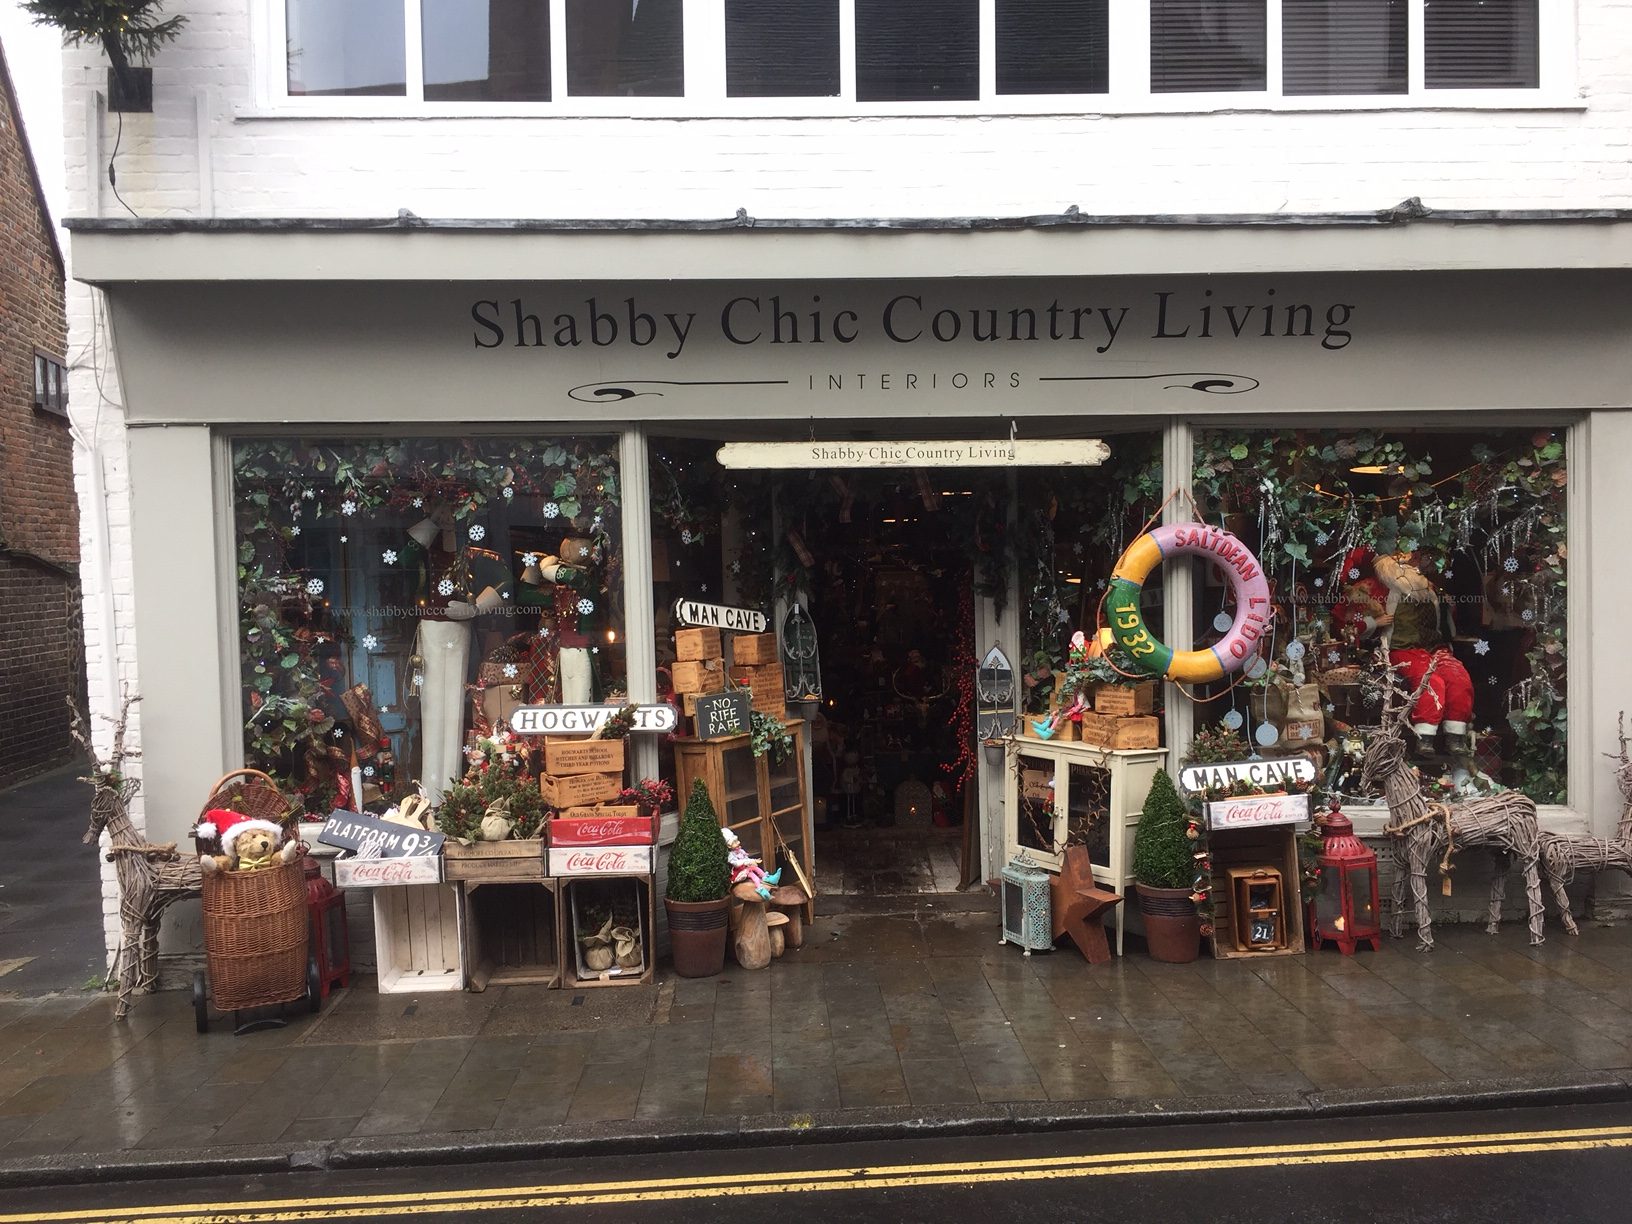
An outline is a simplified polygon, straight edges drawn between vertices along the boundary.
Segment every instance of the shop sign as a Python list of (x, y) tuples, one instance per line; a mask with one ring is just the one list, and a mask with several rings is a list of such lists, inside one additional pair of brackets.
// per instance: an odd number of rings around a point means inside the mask
[(1213, 830), (1251, 828), (1300, 823), (1309, 820), (1309, 798), (1307, 794), (1272, 794), (1260, 796), (1250, 796), (1210, 802), (1206, 805), (1209, 828)]
[(751, 727), (752, 697), (747, 691), (740, 691), (701, 695), (696, 700), (696, 734), (699, 741), (750, 733)]
[(681, 626), (691, 628), (719, 628), (727, 631), (759, 634), (768, 631), (768, 619), (764, 613), (756, 610), (709, 604), (686, 599), (676, 601), (674, 609), (675, 620)]
[(351, 851), (360, 859), (396, 858), (439, 854), (445, 839), (442, 833), (428, 831), (350, 811), (336, 810), (328, 817), (315, 839), (321, 843)]
[(1199, 764), (1181, 769), (1178, 782), (1185, 791), (1196, 792), (1212, 789), (1224, 789), (1241, 782), (1262, 789), (1281, 788), (1291, 783), (1312, 783), (1316, 776), (1314, 764), (1304, 756), (1275, 760), (1260, 759), (1234, 762)]
[(649, 846), (621, 846), (619, 847), (561, 848), (551, 847), (549, 851), (549, 875), (558, 877), (569, 876), (651, 874), (653, 867), (653, 848)]
[(401, 858), (357, 858), (343, 855), (334, 862), (335, 882), (339, 888), (399, 887), (412, 885), (441, 883), (443, 874), (443, 858), (438, 854), (422, 854), (411, 857)]
[(1089, 467), (1100, 466), (1111, 454), (1108, 445), (1099, 439), (1070, 440), (960, 440), (752, 442), (723, 443), (716, 455), (722, 467), (737, 470), (913, 467), (922, 468)]
[[(561, 705), (520, 707), (511, 713), (509, 721), (512, 732), (521, 735), (589, 735), (619, 711), (620, 707), (602, 704), (577, 706)], [(673, 706), (666, 704), (636, 706), (633, 728), (634, 732), (669, 733), (678, 729), (678, 713)]]

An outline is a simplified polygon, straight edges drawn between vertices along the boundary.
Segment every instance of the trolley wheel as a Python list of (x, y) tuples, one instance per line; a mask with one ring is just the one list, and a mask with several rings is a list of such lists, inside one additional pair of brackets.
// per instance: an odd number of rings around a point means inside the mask
[(202, 970), (196, 970), (193, 976), (192, 989), (197, 1033), (207, 1033), (209, 1025), (209, 1005), (205, 974)]
[(310, 1012), (315, 1014), (320, 1011), (322, 999), (322, 984), (315, 956), (309, 960), (308, 966), (306, 994)]

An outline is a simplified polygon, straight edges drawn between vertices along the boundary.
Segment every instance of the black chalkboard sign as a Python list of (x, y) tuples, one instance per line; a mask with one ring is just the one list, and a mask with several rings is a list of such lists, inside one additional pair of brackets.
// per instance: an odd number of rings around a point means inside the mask
[(696, 704), (696, 737), (704, 740), (749, 733), (751, 729), (751, 697), (746, 691), (712, 693), (698, 697)]
[(445, 838), (442, 833), (417, 829), (398, 823), (383, 821), (365, 814), (335, 809), (315, 838), (319, 842), (353, 851), (360, 858), (385, 858), (440, 854)]

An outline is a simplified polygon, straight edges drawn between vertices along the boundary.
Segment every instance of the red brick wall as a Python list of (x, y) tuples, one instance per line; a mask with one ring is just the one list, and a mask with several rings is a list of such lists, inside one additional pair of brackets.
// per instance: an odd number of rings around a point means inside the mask
[(60, 360), (67, 354), (64, 283), (48, 223), (39, 204), (9, 80), (0, 61), (0, 785), (62, 761), (71, 753), (63, 695), (82, 693), (83, 650), (78, 601), (78, 522), (67, 421), (33, 409), (34, 355), (40, 349)]

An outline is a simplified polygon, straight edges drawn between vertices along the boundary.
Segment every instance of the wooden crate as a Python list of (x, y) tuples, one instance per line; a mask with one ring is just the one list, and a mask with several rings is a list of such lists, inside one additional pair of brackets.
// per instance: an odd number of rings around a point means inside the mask
[(1092, 711), (1084, 711), (1081, 716), (1080, 738), (1083, 743), (1119, 751), (1151, 749), (1160, 746), (1160, 720), (1153, 717), (1124, 717), (1103, 715)]
[[(651, 874), (583, 877), (562, 880), (560, 892), (562, 985), (567, 988), (617, 987), (647, 984), (653, 980), (655, 968), (655, 891)], [(633, 969), (617, 972), (611, 970), (597, 974), (582, 964), (582, 946), (578, 941), (579, 911), (576, 900), (606, 886), (617, 887), (628, 886), (635, 891), (635, 908), (642, 926), (643, 967), (637, 972)]]
[(456, 991), (463, 988), (461, 922), (458, 886), (444, 883), (373, 889), (373, 903), (379, 992), (387, 994), (426, 991)]
[(701, 661), (723, 658), (722, 634), (720, 628), (690, 628), (675, 630), (676, 659), (680, 661)]
[(1280, 868), (1269, 865), (1254, 867), (1231, 867), (1226, 869), (1230, 890), (1234, 939), (1237, 950), (1253, 952), (1276, 949), (1285, 946), (1285, 906)]
[(543, 877), (526, 882), (469, 881), (461, 885), (465, 973), (470, 991), (481, 992), (491, 985), (536, 984), (559, 988), (561, 982), (559, 881)]
[(444, 878), (449, 881), (504, 882), (536, 881), (545, 877), (543, 843), (542, 838), (499, 841), (477, 841), (468, 846), (449, 839), (443, 846)]
[(755, 635), (737, 635), (732, 638), (732, 659), (735, 664), (746, 665), (779, 663), (779, 653), (776, 633), (764, 633)]
[(1093, 709), (1095, 713), (1111, 716), (1148, 716), (1153, 712), (1156, 685), (1153, 681), (1134, 685), (1112, 684), (1097, 684), (1093, 691)]
[(786, 723), (787, 714), (786, 697), (779, 687), (777, 690), (762, 693), (758, 690), (751, 691), (751, 708), (753, 712), (771, 716)]
[(780, 663), (748, 666), (734, 665), (730, 670), (732, 681), (739, 685), (752, 688), (756, 691), (762, 689), (782, 692), (785, 687), (784, 672)]
[(594, 773), (558, 778), (547, 773), (540, 776), (541, 795), (547, 805), (557, 809), (589, 805), (617, 798), (623, 787), (621, 773), (606, 774)]
[[(1295, 824), (1255, 828), (1214, 830), (1208, 834), (1208, 848), (1212, 864), (1210, 894), (1213, 904), (1211, 947), (1215, 958), (1224, 959), (1300, 954), (1305, 950), (1304, 909), (1301, 894), (1301, 871), (1297, 852)], [(1237, 949), (1235, 937), (1235, 906), (1231, 891), (1230, 869), (1252, 868), (1270, 866), (1280, 871), (1284, 914), (1284, 947)]]
[(725, 671), (719, 660), (676, 662), (672, 668), (672, 679), (677, 693), (702, 693), (720, 691), (725, 687)]
[(558, 778), (586, 774), (621, 773), (625, 766), (625, 745), (622, 739), (600, 739), (546, 737), (544, 743), (544, 771)]

